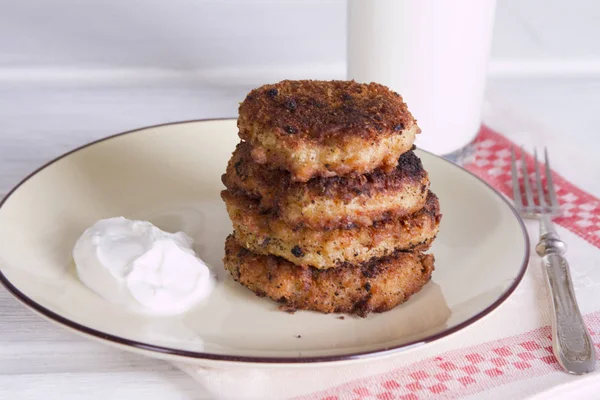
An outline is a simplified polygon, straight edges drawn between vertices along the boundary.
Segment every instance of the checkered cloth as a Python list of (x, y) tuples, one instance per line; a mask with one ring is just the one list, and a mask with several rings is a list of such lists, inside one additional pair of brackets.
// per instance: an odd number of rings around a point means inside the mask
[[(523, 334), (453, 351), (415, 363), (409, 366), (395, 370), (385, 374), (351, 382), (333, 389), (301, 397), (297, 399), (342, 400), (393, 400), (452, 399), (461, 398), (500, 386), (554, 374), (560, 374), (557, 362), (552, 352), (550, 327), (543, 327)], [(600, 313), (595, 313), (586, 317), (586, 321), (594, 336), (596, 347), (600, 349)]]

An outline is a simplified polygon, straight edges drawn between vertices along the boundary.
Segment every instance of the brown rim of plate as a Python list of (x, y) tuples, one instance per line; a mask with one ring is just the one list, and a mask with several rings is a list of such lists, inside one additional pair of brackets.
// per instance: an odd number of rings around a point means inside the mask
[[(518, 213), (509, 201), (490, 185), (469, 171), (462, 170), (482, 183), (500, 198), (510, 209), (520, 225), (525, 245), (525, 251), (519, 272), (512, 284), (491, 304), (481, 311), (453, 327), (427, 337), (390, 347), (383, 350), (374, 350), (327, 356), (295, 357), (266, 357), (216, 354), (176, 349), (163, 346), (154, 345), (124, 338), (93, 329), (64, 317), (50, 310), (29, 297), (16, 288), (0, 270), (0, 282), (15, 298), (34, 311), (55, 322), (83, 334), (118, 345), (132, 347), (139, 350), (192, 359), (203, 359), (215, 361), (249, 363), (260, 364), (306, 364), (356, 360), (379, 357), (396, 353), (411, 347), (423, 345), (451, 335), (479, 320), (493, 311), (505, 301), (514, 291), (523, 278), (527, 268), (530, 252), (530, 242), (526, 228)], [(102, 142), (149, 129), (167, 126), (203, 122), (234, 120), (230, 118), (206, 119), (189, 120), (152, 125), (111, 135), (91, 142), (69, 151), (46, 163), (31, 173), (18, 183), (0, 202), (0, 213), (2, 207), (15, 191), (35, 175), (56, 162), (78, 151)], [(460, 168), (451, 162), (436, 155), (450, 165)], [(419, 150), (427, 153), (432, 154), (423, 150)]]

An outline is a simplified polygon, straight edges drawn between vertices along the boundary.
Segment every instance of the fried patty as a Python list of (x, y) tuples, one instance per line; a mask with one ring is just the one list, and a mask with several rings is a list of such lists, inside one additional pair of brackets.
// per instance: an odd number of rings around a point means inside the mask
[(364, 317), (370, 312), (382, 312), (387, 311), (406, 301), (429, 281), (434, 268), (434, 256), (415, 252), (399, 252), (391, 256), (356, 266), (347, 266), (325, 270), (308, 267), (299, 267), (279, 257), (255, 254), (240, 246), (231, 235), (226, 239), (224, 265), (236, 281), (245, 286), (259, 296), (266, 296), (282, 304), (282, 308), (288, 311), (294, 311), (298, 309), (318, 311), (325, 313), (355, 313)]
[(427, 250), (437, 233), (441, 217), (438, 198), (430, 191), (424, 208), (415, 214), (404, 218), (378, 222), (368, 227), (358, 227), (351, 229), (340, 229), (325, 231), (320, 231), (303, 228), (297, 229), (290, 226), (273, 214), (261, 213), (258, 202), (247, 197), (233, 194), (223, 190), (222, 196), (233, 224), (235, 238), (244, 247), (258, 254), (270, 254), (282, 257), (299, 266), (310, 266), (320, 269), (333, 268), (347, 263), (358, 264), (372, 259), (386, 256), (398, 251), (422, 251)]
[(369, 174), (352, 177), (315, 178), (305, 183), (292, 182), (289, 172), (279, 169), (272, 169), (254, 162), (250, 154), (252, 146), (242, 141), (236, 148), (229, 162), (226, 173), (222, 177), (223, 184), (232, 192), (246, 195), (258, 200), (261, 211), (274, 212), (289, 225), (299, 228), (304, 227), (317, 230), (340, 229), (356, 226), (369, 226), (377, 221), (409, 215), (416, 212), (424, 206), (427, 196), (429, 185), (428, 173), (423, 169), (421, 161), (412, 151), (402, 154), (396, 167), (389, 175), (378, 169)]
[(252, 158), (260, 164), (267, 164), (290, 171), (292, 181), (305, 182), (314, 177), (324, 177), (365, 174), (379, 168), (389, 173), (395, 168), (400, 155), (411, 149), (416, 135), (420, 130), (415, 120), (408, 110), (401, 96), (382, 85), (374, 83), (362, 84), (352, 81), (286, 80), (275, 84), (265, 85), (251, 91), (239, 107), (238, 128), (240, 137), (252, 145)]

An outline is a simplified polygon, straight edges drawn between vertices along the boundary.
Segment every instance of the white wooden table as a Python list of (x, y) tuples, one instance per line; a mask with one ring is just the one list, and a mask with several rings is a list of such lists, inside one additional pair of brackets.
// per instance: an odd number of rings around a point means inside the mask
[[(103, 86), (68, 86), (51, 85), (28, 87), (4, 85), (0, 94), (0, 197), (4, 196), (20, 179), (45, 162), (75, 147), (110, 134), (162, 122), (236, 115), (237, 105), (249, 88), (245, 87), (222, 88), (177, 84), (173, 85)], [(59, 400), (81, 399), (202, 399), (209, 398), (195, 381), (168, 363), (117, 350), (84, 339), (43, 320), (18, 303), (4, 290), (0, 288), (0, 399), (30, 399)], [(600, 149), (600, 116), (595, 110), (600, 102), (600, 81), (492, 81), (489, 89), (520, 109), (522, 113), (543, 121), (555, 131), (589, 149)], [(561, 157), (560, 153), (554, 153), (552, 157)]]

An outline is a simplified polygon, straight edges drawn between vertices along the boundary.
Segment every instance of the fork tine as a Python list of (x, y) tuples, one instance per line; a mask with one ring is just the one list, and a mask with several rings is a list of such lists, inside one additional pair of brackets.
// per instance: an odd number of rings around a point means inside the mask
[(518, 173), (516, 164), (516, 160), (514, 146), (511, 149), (511, 170), (513, 190), (513, 196), (515, 204), (518, 208), (523, 208), (523, 201), (518, 178)]
[(537, 188), (540, 207), (542, 208), (542, 212), (544, 212), (544, 208), (546, 208), (546, 203), (544, 191), (542, 184), (539, 166), (538, 164), (537, 149), (534, 149), (535, 174)]
[(527, 169), (525, 157), (525, 153), (522, 146), (521, 148), (521, 152), (522, 170), (524, 186), (526, 196), (527, 200), (527, 206), (531, 208), (535, 207), (535, 204), (533, 198), (532, 190), (531, 190), (529, 174)]
[(545, 166), (545, 171), (547, 186), (550, 202), (551, 207), (555, 210), (559, 209), (560, 205), (558, 201), (554, 186), (552, 176), (547, 148), (545, 146), (544, 150)]

